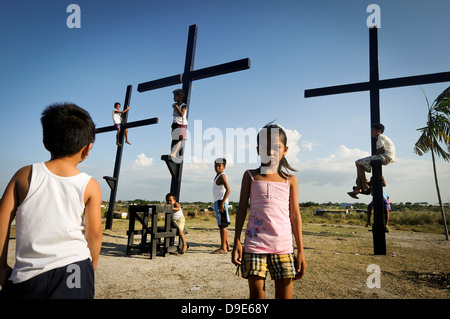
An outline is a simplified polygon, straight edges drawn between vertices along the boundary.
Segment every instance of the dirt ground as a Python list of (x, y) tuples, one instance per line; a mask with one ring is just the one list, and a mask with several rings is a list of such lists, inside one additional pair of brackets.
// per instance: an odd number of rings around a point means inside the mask
[[(304, 224), (303, 231), (307, 268), (304, 278), (294, 283), (294, 299), (450, 299), (450, 242), (442, 235), (393, 230), (386, 234), (387, 255), (373, 255), (373, 235), (367, 228), (359, 226), (351, 226)], [(210, 254), (219, 247), (219, 232), (213, 219), (186, 218), (187, 240), (190, 247), (185, 255), (171, 254), (165, 257), (160, 256), (150, 259), (148, 254), (141, 254), (126, 255), (128, 220), (114, 220), (113, 229), (104, 231), (103, 243), (98, 268), (96, 272), (96, 299), (248, 299), (248, 290), (247, 281), (236, 275), (236, 268), (231, 262), (231, 254)], [(369, 288), (367, 284), (369, 276), (374, 273), (367, 271), (368, 266), (374, 264), (380, 267), (380, 288)], [(274, 298), (274, 282), (268, 278), (266, 282), (266, 298)], [(12, 238), (9, 249), (9, 264), (13, 265), (14, 258), (15, 240)], [(234, 222), (229, 229), (229, 239), (231, 244), (234, 236)]]

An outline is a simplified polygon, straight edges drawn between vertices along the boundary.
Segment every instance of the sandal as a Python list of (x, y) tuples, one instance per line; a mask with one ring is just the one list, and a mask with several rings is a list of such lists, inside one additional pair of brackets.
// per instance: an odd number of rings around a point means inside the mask
[(353, 198), (358, 199), (359, 199), (355, 194), (351, 192), (347, 192), (348, 195)]

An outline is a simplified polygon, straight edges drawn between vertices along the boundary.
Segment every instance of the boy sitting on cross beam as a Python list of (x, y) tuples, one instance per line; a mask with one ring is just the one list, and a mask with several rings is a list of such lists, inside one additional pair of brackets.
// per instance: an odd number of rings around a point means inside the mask
[(366, 179), (365, 172), (371, 173), (371, 162), (375, 160), (380, 160), (383, 166), (396, 161), (395, 147), (393, 143), (387, 136), (383, 135), (384, 127), (381, 123), (378, 123), (373, 125), (372, 124), (371, 133), (372, 138), (377, 138), (376, 147), (376, 154), (372, 156), (367, 157), (360, 159), (355, 162), (357, 170), (356, 188), (355, 186), (352, 192), (346, 193), (353, 198), (358, 199), (357, 194), (362, 193), (367, 195), (370, 194), (369, 186)]

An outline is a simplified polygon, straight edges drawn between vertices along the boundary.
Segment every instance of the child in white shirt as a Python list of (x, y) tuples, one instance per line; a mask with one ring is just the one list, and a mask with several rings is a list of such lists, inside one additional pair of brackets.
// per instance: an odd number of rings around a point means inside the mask
[(384, 130), (384, 126), (379, 123), (373, 125), (371, 131), (371, 135), (373, 138), (377, 138), (376, 147), (376, 154), (372, 156), (367, 157), (360, 159), (355, 162), (357, 168), (357, 172), (356, 187), (354, 187), (352, 192), (346, 193), (353, 198), (358, 199), (357, 194), (361, 193), (368, 194), (367, 190), (369, 189), (365, 175), (365, 172), (371, 172), (371, 162), (375, 160), (381, 160), (382, 165), (388, 165), (388, 164), (396, 161), (396, 156), (395, 147), (393, 143), (387, 136), (383, 135)]

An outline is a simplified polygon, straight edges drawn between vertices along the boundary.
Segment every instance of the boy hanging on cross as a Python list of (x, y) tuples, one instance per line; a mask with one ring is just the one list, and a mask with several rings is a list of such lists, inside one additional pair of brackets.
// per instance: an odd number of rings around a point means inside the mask
[(372, 156), (367, 157), (360, 159), (355, 162), (357, 170), (356, 188), (355, 186), (352, 192), (346, 193), (353, 198), (358, 199), (356, 195), (360, 193), (368, 195), (370, 192), (366, 177), (365, 176), (365, 172), (371, 173), (371, 162), (374, 160), (381, 160), (382, 165), (388, 165), (388, 164), (396, 161), (396, 156), (395, 147), (393, 143), (387, 136), (383, 135), (384, 127), (381, 123), (379, 123), (372, 125), (371, 134), (372, 138), (377, 138), (376, 147), (376, 154)]
[[(114, 124), (117, 130), (116, 141), (117, 146), (122, 146), (120, 143), (119, 138), (122, 122), (122, 114), (126, 113), (129, 109), (129, 105), (123, 110), (125, 111), (120, 111), (121, 106), (119, 102), (115, 102), (114, 107), (114, 109), (112, 115), (114, 123)], [(128, 140), (128, 129), (125, 129), (126, 144), (127, 143), (131, 145), (131, 144)]]

